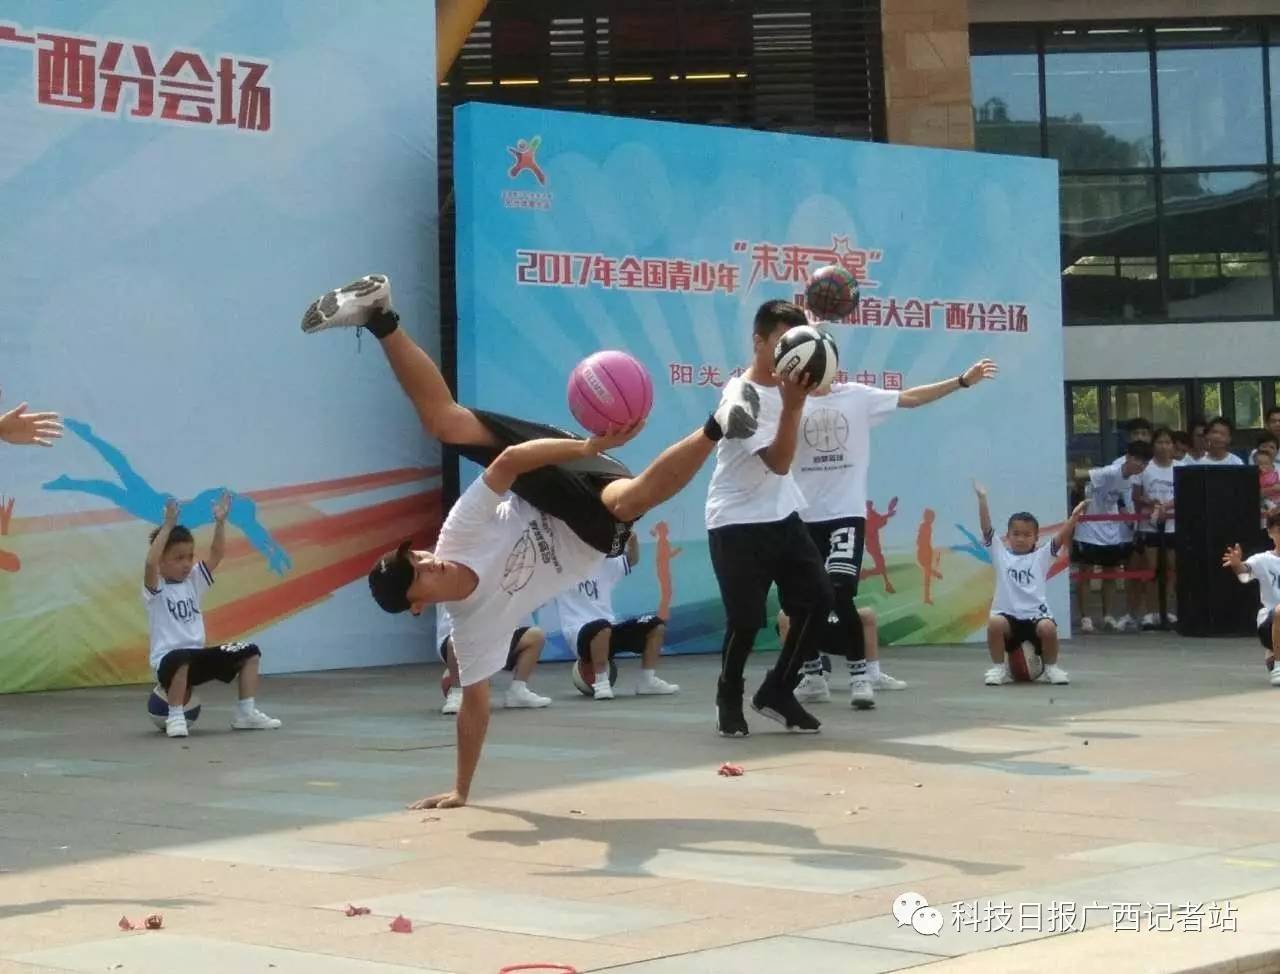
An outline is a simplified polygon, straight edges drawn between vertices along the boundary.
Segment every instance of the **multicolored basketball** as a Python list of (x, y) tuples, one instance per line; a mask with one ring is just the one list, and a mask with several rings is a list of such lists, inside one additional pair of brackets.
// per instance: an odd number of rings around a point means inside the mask
[(813, 274), (806, 288), (805, 297), (806, 307), (818, 317), (826, 320), (846, 318), (856, 310), (860, 297), (860, 291), (855, 275), (842, 265), (830, 265), (819, 269)]
[[(161, 730), (165, 729), (169, 706), (164, 690), (160, 685), (156, 685), (150, 693), (147, 704), (148, 715), (155, 726)], [(199, 718), (201, 711), (201, 703), (199, 697), (193, 693), (190, 697), (185, 708), (185, 716), (188, 724), (194, 724)]]
[(625, 352), (607, 349), (587, 357), (574, 368), (569, 378), (567, 392), (569, 408), (576, 420), (592, 434), (601, 435), (612, 427), (630, 426), (646, 418), (653, 405), (653, 387), (650, 375), (641, 363)]
[(1010, 648), (1007, 653), (1009, 670), (1015, 682), (1034, 682), (1044, 673), (1044, 661), (1032, 644), (1028, 642), (1024, 642), (1015, 647)]
[[(585, 696), (594, 697), (593, 685), (595, 681), (595, 667), (589, 660), (578, 660), (574, 665), (572, 671), (572, 681), (576, 689)], [(617, 677), (617, 666), (611, 659), (609, 663), (609, 681), (611, 686), (616, 685)]]
[(780, 338), (775, 348), (775, 373), (782, 378), (798, 371), (820, 390), (828, 389), (837, 374), (839, 362), (838, 350), (834, 340), (830, 335), (818, 328), (810, 325), (792, 327)]

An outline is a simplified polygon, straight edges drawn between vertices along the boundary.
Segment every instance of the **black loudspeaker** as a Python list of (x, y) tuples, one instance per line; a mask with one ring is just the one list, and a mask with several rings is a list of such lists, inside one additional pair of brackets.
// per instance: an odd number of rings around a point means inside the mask
[(1259, 602), (1256, 584), (1242, 585), (1231, 572), (1221, 566), (1222, 555), (1230, 544), (1239, 544), (1246, 557), (1269, 546), (1260, 525), (1260, 493), (1258, 471), (1254, 466), (1189, 466), (1178, 467), (1174, 473), (1176, 521), (1177, 583), (1177, 630), (1180, 635), (1196, 637), (1253, 635)]

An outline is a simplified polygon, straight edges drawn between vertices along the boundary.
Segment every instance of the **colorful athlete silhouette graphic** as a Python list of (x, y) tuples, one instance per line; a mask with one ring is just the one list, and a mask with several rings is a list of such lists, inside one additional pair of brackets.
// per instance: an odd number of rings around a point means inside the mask
[(882, 514), (876, 511), (872, 501), (868, 500), (866, 505), (864, 549), (874, 564), (871, 570), (862, 572), (862, 578), (878, 575), (883, 576), (885, 594), (894, 594), (895, 590), (889, 578), (880, 540), (880, 532), (896, 513), (898, 498), (894, 496), (890, 501), (886, 512)]
[(669, 540), (669, 526), (664, 520), (654, 525), (650, 532), (651, 536), (657, 539), (655, 547), (655, 565), (660, 591), (659, 605), (656, 614), (660, 618), (665, 620), (670, 618), (670, 608), (673, 597), (673, 590), (671, 572), (671, 561), (681, 553), (682, 549), (678, 547), (672, 547)]
[(926, 508), (923, 513), (922, 521), (918, 529), (916, 542), (917, 562), (923, 573), (923, 603), (932, 606), (933, 600), (931, 595), (932, 581), (944, 578), (939, 569), (942, 552), (933, 550), (932, 530), (936, 514), (932, 509)]
[(530, 172), (536, 179), (540, 185), (546, 185), (547, 180), (544, 172), (536, 161), (536, 155), (541, 143), (541, 136), (535, 136), (527, 141), (523, 139), (519, 140), (514, 147), (508, 147), (507, 151), (513, 156), (514, 161), (508, 173), (510, 178), (515, 179), (523, 172)]
[[(0, 536), (8, 535), (15, 503), (15, 499), (11, 497), (7, 498), (0, 496)], [(11, 572), (18, 572), (21, 567), (20, 559), (13, 553), (0, 549), (0, 571)]]
[[(163, 522), (165, 505), (171, 496), (157, 491), (135, 471), (119, 449), (94, 434), (88, 424), (67, 418), (65, 427), (97, 451), (119, 478), (119, 484), (97, 479), (89, 480), (71, 478), (65, 474), (43, 485), (46, 490), (80, 492), (105, 499), (142, 521), (157, 525)], [(224, 492), (233, 495), (228, 519), (267, 560), (272, 571), (281, 576), (291, 568), (293, 562), (258, 520), (255, 501), (217, 485), (180, 504), (186, 515), (184, 526), (193, 529), (213, 522), (213, 506)]]
[(961, 524), (956, 523), (955, 527), (966, 537), (966, 544), (950, 546), (950, 550), (970, 556), (983, 563), (991, 564), (992, 560), (989, 551), (978, 536)]

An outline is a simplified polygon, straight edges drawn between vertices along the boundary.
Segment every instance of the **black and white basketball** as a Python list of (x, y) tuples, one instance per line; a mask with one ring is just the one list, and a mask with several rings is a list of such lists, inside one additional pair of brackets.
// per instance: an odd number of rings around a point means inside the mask
[(811, 325), (802, 325), (791, 328), (779, 340), (775, 348), (775, 372), (780, 377), (787, 377), (796, 371), (813, 383), (817, 389), (824, 390), (830, 386), (838, 370), (838, 351), (834, 339), (824, 331)]

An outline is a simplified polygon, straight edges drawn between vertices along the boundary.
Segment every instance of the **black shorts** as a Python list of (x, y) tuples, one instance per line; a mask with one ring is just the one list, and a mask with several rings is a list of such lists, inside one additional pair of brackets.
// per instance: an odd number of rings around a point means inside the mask
[(1129, 543), (1114, 545), (1098, 545), (1086, 542), (1074, 541), (1072, 547), (1072, 560), (1075, 564), (1092, 567), (1115, 568), (1124, 566), (1133, 550), (1133, 545)]
[(1161, 546), (1161, 539), (1166, 550), (1172, 551), (1174, 546), (1174, 536), (1167, 532), (1142, 530), (1135, 535), (1134, 546), (1134, 551), (1140, 554), (1148, 550), (1158, 551)]
[(228, 684), (236, 679), (248, 659), (262, 656), (257, 644), (235, 642), (217, 646), (195, 649), (182, 649), (170, 651), (161, 660), (157, 670), (157, 681), (167, 691), (178, 668), (188, 664), (188, 687), (194, 687), (216, 680)]
[(865, 517), (849, 517), (805, 524), (824, 564), (825, 569), (834, 586), (856, 596), (864, 552), (865, 530)]
[(1272, 635), (1272, 629), (1275, 610), (1272, 609), (1262, 623), (1258, 626), (1257, 631), (1258, 638), (1263, 647), (1269, 651), (1274, 651)]
[[(621, 462), (605, 454), (536, 469), (518, 477), (511, 488), (515, 494), (545, 513), (564, 521), (584, 542), (611, 557), (623, 554), (633, 523), (618, 521), (604, 505), (600, 496), (604, 487), (615, 480), (631, 478), (632, 474)], [(454, 448), (458, 454), (482, 466), (491, 464), (505, 447), (541, 438), (582, 440), (580, 436), (559, 428), (472, 408), (471, 413), (501, 442), (497, 447), (463, 446)]]
[(601, 619), (592, 621), (583, 626), (578, 632), (576, 649), (579, 660), (590, 660), (590, 644), (602, 630), (611, 629), (609, 655), (611, 659), (619, 653), (642, 654), (648, 635), (655, 629), (666, 624), (663, 619), (654, 615), (646, 615), (614, 623)]
[(1010, 633), (1006, 640), (1006, 651), (1014, 651), (1024, 643), (1030, 643), (1038, 656), (1042, 653), (1042, 642), (1036, 630), (1038, 623), (1044, 619), (1053, 620), (1046, 616), (1039, 617), (1034, 619), (1021, 619), (1001, 612), (1000, 616), (1007, 621), (1010, 627)]
[[(514, 630), (510, 641), (507, 659), (503, 668), (503, 672), (510, 672), (514, 670), (518, 657), (518, 644), (531, 627), (525, 626)], [(438, 645), (438, 654), (442, 663), (447, 663), (447, 650), (452, 641), (450, 637), (446, 637)]]
[(743, 629), (758, 630), (765, 627), (767, 598), (772, 585), (777, 583), (782, 607), (792, 619), (808, 614), (818, 606), (825, 612), (833, 602), (831, 584), (814, 541), (798, 515), (794, 513), (781, 521), (723, 526), (708, 531), (710, 555), (730, 626)]

